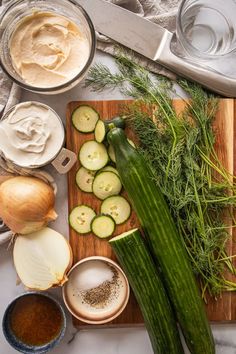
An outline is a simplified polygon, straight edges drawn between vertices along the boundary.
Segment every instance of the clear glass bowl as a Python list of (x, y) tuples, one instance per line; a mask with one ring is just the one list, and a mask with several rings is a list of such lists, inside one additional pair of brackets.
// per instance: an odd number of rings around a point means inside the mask
[[(78, 5), (75, 1), (71, 0), (12, 0), (0, 17), (0, 63), (5, 73), (16, 83), (25, 89), (31, 91), (44, 94), (55, 94), (67, 91), (75, 86), (83, 79), (89, 68), (93, 60), (95, 52), (96, 42), (95, 31), (92, 23), (88, 15), (82, 7)], [(9, 47), (10, 39), (18, 23), (27, 16), (32, 15), (35, 11), (40, 12), (51, 12), (66, 17), (77, 25), (82, 30), (88, 41), (90, 47), (89, 56), (85, 65), (77, 75), (65, 83), (57, 86), (45, 87), (38, 87), (26, 83), (13, 67)]]

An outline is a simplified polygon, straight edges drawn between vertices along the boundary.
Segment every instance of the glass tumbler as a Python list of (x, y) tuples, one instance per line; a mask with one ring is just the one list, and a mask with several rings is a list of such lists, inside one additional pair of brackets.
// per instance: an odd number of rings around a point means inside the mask
[(236, 51), (236, 22), (235, 18), (236, 14), (236, 0), (183, 0), (178, 11), (177, 22), (177, 39), (189, 55), (200, 57), (203, 59), (209, 59), (230, 55)]

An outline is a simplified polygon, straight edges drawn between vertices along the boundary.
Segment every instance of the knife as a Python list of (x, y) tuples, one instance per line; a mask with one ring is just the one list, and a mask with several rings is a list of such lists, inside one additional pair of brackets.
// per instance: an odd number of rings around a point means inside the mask
[(205, 87), (224, 96), (232, 97), (236, 97), (236, 80), (230, 77), (226, 76), (207, 66), (203, 67), (193, 61), (179, 57), (172, 50), (172, 45), (175, 35), (159, 25), (145, 19), (121, 7), (103, 0), (75, 0), (88, 14), (92, 21), (97, 31), (107, 36), (125, 46), (173, 71), (179, 75), (199, 83)]

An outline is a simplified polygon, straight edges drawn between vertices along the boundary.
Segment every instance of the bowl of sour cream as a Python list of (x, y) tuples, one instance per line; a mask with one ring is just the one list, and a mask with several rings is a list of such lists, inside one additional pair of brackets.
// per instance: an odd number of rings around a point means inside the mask
[(5, 113), (0, 123), (0, 154), (9, 162), (17, 166), (28, 169), (40, 168), (50, 163), (56, 168), (59, 173), (67, 173), (77, 160), (76, 154), (71, 151), (64, 148), (65, 136), (65, 131), (62, 121), (55, 111), (50, 107), (37, 101), (30, 101), (17, 104)]
[(96, 41), (94, 27), (87, 13), (74, 0), (13, 0), (1, 15), (0, 20), (1, 31), (0, 36), (0, 63), (3, 69), (10, 78), (19, 85), (28, 90), (46, 94), (54, 94), (67, 91), (76, 85), (83, 79), (89, 68), (94, 57)]

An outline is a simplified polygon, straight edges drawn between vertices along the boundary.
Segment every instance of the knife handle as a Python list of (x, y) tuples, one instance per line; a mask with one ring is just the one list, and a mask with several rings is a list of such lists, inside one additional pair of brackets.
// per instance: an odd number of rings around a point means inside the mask
[(232, 78), (225, 76), (210, 68), (205, 68), (180, 57), (174, 54), (171, 49), (171, 43), (174, 35), (169, 32), (170, 35), (166, 36), (163, 44), (162, 42), (162, 48), (158, 51), (157, 56), (155, 59), (157, 61), (161, 64), (169, 69), (174, 71), (179, 75), (199, 83), (205, 87), (222, 95), (228, 97), (236, 97), (236, 80)]

